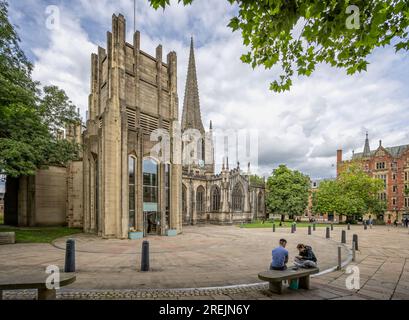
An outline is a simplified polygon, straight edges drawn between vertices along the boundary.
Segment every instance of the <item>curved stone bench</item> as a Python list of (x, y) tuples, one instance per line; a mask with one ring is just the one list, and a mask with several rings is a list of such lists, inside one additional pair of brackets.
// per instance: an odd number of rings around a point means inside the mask
[(320, 272), (318, 268), (305, 269), (301, 268), (297, 270), (293, 270), (290, 268), (284, 271), (272, 270), (262, 272), (258, 274), (258, 279), (269, 282), (269, 290), (275, 293), (282, 294), (283, 288), (282, 282), (286, 280), (290, 280), (299, 279), (299, 288), (306, 289), (308, 290), (310, 287), (310, 275), (315, 274)]
[[(56, 289), (48, 289), (46, 285), (46, 280), (51, 275), (45, 274), (34, 274), (30, 275), (14, 276), (13, 278), (5, 279), (4, 280), (0, 279), (0, 300), (2, 300), (3, 295), (3, 291), (8, 290), (15, 290), (34, 289), (38, 289), (38, 300), (52, 300), (56, 299)], [(60, 273), (60, 279), (59, 286), (62, 287), (71, 284), (76, 281), (76, 275), (71, 273)]]
[(15, 244), (15, 232), (0, 232), (0, 245), (13, 244)]

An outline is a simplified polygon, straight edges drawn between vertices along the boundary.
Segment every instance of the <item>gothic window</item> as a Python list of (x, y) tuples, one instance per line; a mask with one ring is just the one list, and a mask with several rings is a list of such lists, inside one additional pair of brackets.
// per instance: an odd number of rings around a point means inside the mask
[(258, 212), (261, 213), (263, 212), (263, 196), (262, 192), (259, 192), (258, 197)]
[(129, 156), (128, 159), (128, 178), (129, 206), (129, 227), (131, 228), (135, 227), (136, 223), (135, 219), (136, 201), (136, 196), (135, 198), (136, 190), (136, 158), (133, 156)]
[(233, 211), (239, 211), (239, 212), (243, 211), (244, 203), (244, 198), (243, 189), (240, 183), (237, 183), (234, 188), (232, 194), (232, 203)]
[(219, 211), (220, 209), (220, 200), (221, 196), (220, 193), (220, 189), (216, 186), (214, 186), (211, 193), (211, 210), (214, 211)]
[(199, 186), (196, 193), (196, 211), (199, 213), (203, 213), (205, 210), (205, 189), (202, 187), (204, 186)]

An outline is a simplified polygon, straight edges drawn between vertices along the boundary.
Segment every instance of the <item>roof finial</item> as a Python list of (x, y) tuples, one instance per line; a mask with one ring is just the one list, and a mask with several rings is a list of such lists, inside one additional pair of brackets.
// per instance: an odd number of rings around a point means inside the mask
[(210, 120), (210, 126), (209, 127), (211, 131), (213, 129), (212, 120)]
[(382, 140), (379, 140), (379, 147), (382, 147)]

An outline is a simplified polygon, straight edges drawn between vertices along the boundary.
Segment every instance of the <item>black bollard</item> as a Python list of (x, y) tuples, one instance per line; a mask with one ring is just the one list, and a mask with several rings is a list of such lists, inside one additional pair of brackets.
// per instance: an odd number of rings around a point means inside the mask
[(65, 265), (64, 272), (68, 273), (75, 272), (75, 240), (73, 239), (68, 239), (66, 242), (66, 248), (65, 261)]
[(314, 222), (313, 227), (313, 231), (316, 231), (316, 224)]
[(311, 230), (311, 226), (308, 226), (308, 235), (311, 235), (312, 234)]
[(274, 233), (276, 230), (275, 224), (274, 223), (272, 228), (274, 229), (272, 229)]
[(328, 227), (326, 227), (326, 238), (329, 239), (330, 237), (330, 228)]
[(350, 230), (350, 224), (348, 222), (347, 229)]
[(346, 231), (344, 230), (342, 230), (341, 239), (341, 243), (345, 244), (346, 242)]
[(367, 225), (364, 221), (364, 230), (367, 230)]
[(294, 224), (294, 231), (295, 233), (297, 229), (296, 224), (295, 222)]
[(294, 227), (294, 225), (291, 225), (291, 233), (294, 233), (295, 232)]
[(149, 242), (147, 241), (143, 241), (142, 248), (141, 266), (141, 270), (142, 272), (146, 272), (149, 271)]
[(355, 243), (355, 250), (358, 250), (358, 235), (354, 234), (353, 237), (353, 243)]
[(333, 231), (333, 224), (331, 224), (331, 231)]

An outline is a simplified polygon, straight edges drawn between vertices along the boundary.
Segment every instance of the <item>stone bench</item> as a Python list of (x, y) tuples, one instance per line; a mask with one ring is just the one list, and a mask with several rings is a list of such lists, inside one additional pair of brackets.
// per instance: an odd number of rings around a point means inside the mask
[(0, 245), (13, 244), (15, 243), (15, 232), (0, 232)]
[(297, 270), (292, 270), (290, 267), (289, 269), (282, 271), (275, 270), (271, 270), (259, 273), (257, 277), (261, 280), (269, 282), (269, 290), (275, 293), (282, 294), (283, 286), (282, 282), (286, 280), (290, 280), (299, 279), (299, 288), (306, 289), (308, 290), (310, 287), (310, 275), (314, 274), (319, 273), (319, 269), (315, 268), (307, 269), (301, 268)]
[[(6, 279), (0, 279), (0, 300), (4, 299), (3, 298), (3, 291), (16, 290), (33, 289), (37, 289), (38, 293), (38, 300), (56, 300), (56, 289), (48, 289), (46, 285), (46, 280), (51, 275), (47, 274), (34, 274), (32, 275), (14, 276), (10, 278)], [(66, 286), (76, 281), (76, 277), (75, 274), (69, 273), (60, 273), (60, 279), (59, 286), (61, 287)]]

